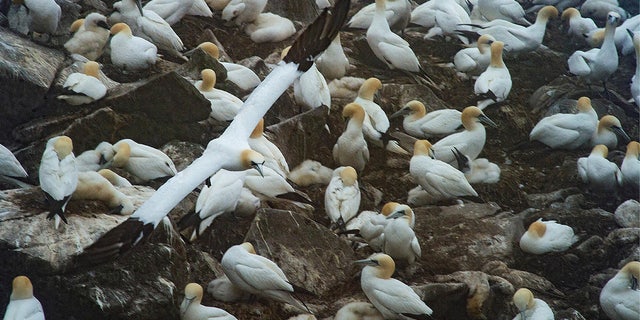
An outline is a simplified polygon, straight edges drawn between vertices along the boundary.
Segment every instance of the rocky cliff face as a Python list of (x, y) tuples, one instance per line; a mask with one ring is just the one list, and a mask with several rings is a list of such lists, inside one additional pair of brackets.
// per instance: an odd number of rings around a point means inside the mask
[[(607, 319), (597, 303), (601, 287), (629, 260), (640, 260), (637, 193), (599, 194), (591, 192), (577, 177), (576, 161), (591, 150), (558, 151), (528, 140), (528, 133), (541, 117), (563, 109), (562, 99), (590, 96), (599, 115), (614, 114), (630, 137), (638, 139), (638, 109), (622, 101), (630, 96), (628, 84), (634, 69), (634, 57), (624, 56), (608, 87), (614, 91), (609, 100), (567, 75), (566, 58), (577, 46), (562, 32), (560, 21), (550, 21), (545, 41), (546, 48), (504, 59), (513, 79), (513, 88), (505, 105), (487, 108), (485, 112), (500, 128), (488, 128), (483, 156), (501, 167), (499, 183), (473, 185), (485, 203), (452, 203), (416, 207), (416, 229), (423, 255), (412, 267), (400, 266), (394, 276), (413, 287), (434, 311), (435, 319), (512, 319), (516, 311), (510, 299), (517, 288), (526, 286), (553, 308), (558, 319)], [(106, 206), (90, 201), (69, 202), (70, 223), (57, 230), (45, 218), (44, 200), (38, 187), (0, 192), (0, 313), (4, 312), (13, 276), (24, 274), (30, 276), (48, 319), (177, 319), (185, 285), (191, 281), (205, 285), (221, 273), (219, 259), (229, 246), (252, 240), (258, 252), (279, 264), (292, 283), (309, 291), (300, 296), (321, 319), (332, 317), (341, 306), (353, 300), (367, 301), (360, 288), (358, 269), (351, 262), (373, 253), (368, 247), (353, 247), (350, 241), (331, 232), (324, 208), (324, 186), (314, 185), (300, 189), (314, 201), (312, 210), (280, 200), (265, 200), (255, 217), (222, 216), (194, 243), (185, 242), (168, 224), (157, 229), (150, 240), (118, 260), (95, 267), (76, 267), (70, 258), (126, 217), (109, 215)], [(106, 98), (87, 106), (68, 106), (55, 98), (72, 62), (60, 46), (68, 36), (63, 31), (49, 47), (41, 46), (0, 26), (0, 143), (11, 148), (30, 174), (28, 181), (37, 185), (37, 170), (47, 137), (64, 133), (72, 138), (76, 155), (104, 141), (115, 142), (126, 137), (158, 148), (170, 142), (166, 149), (180, 170), (202, 151), (202, 146), (222, 132), (227, 124), (207, 119), (210, 105), (181, 75), (197, 75), (201, 66), (219, 67), (201, 56), (195, 66), (179, 61), (162, 61), (149, 71), (126, 75), (112, 67), (107, 54), (100, 58), (105, 75), (122, 84), (111, 84)], [(474, 106), (473, 80), (460, 80), (452, 69), (443, 67), (462, 46), (456, 42), (422, 40), (422, 29), (408, 30), (405, 36), (439, 89), (434, 91), (399, 72), (385, 70), (370, 52), (362, 30), (344, 30), (340, 37), (353, 67), (346, 75), (363, 78), (378, 76), (384, 84), (377, 101), (389, 116), (411, 100), (421, 100), (430, 110)], [(309, 157), (333, 168), (331, 148), (346, 125), (341, 116), (342, 107), (354, 98), (357, 87), (332, 100), (332, 109), (320, 108), (309, 111), (294, 104), (291, 90), (280, 98), (265, 118), (273, 142), (280, 147), (292, 168)], [(221, 42), (227, 55), (248, 65), (263, 77), (279, 52), (293, 40), (256, 45), (239, 29), (224, 24), (217, 13), (213, 18), (187, 16), (173, 27), (189, 49), (206, 40)], [(409, 158), (371, 147), (371, 159), (359, 180), (363, 195), (361, 210), (377, 210), (387, 201), (407, 202), (407, 192), (415, 186), (408, 174)], [(572, 226), (580, 240), (564, 253), (535, 256), (521, 252), (517, 242), (529, 224), (541, 217)], [(296, 313), (279, 303), (259, 299), (246, 302), (218, 302), (205, 293), (204, 304), (218, 306), (243, 319), (284, 319)], [(312, 1), (274, 1), (269, 8), (296, 21), (298, 30), (318, 12)], [(169, 215), (172, 224), (193, 208), (199, 190), (195, 190)], [(148, 187), (138, 186), (121, 190), (139, 205), (154, 191)], [(81, 15), (96, 10), (106, 13), (112, 2), (82, 2)], [(625, 145), (621, 143), (609, 156), (620, 165)], [(242, 92), (219, 76), (219, 86), (241, 96)], [(62, 31), (76, 17), (66, 11)], [(401, 130), (401, 120), (394, 120), (392, 130)], [(352, 15), (365, 3), (353, 2)]]

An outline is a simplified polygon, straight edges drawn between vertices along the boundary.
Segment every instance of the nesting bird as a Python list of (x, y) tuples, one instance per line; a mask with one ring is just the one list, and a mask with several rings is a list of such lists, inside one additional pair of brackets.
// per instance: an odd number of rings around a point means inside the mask
[[(170, 25), (173, 25), (178, 22), (194, 8), (196, 1), (192, 0), (151, 0), (142, 9), (145, 10), (153, 11)], [(206, 4), (203, 8), (206, 11), (199, 12), (199, 15), (212, 17), (212, 13)]]
[(369, 159), (369, 151), (363, 133), (363, 123), (366, 115), (364, 110), (358, 103), (350, 103), (345, 106), (342, 113), (344, 118), (349, 118), (346, 128), (333, 147), (333, 158), (336, 163), (341, 166), (351, 166), (359, 172), (363, 171), (365, 166)]
[(88, 104), (103, 98), (106, 94), (107, 90), (106, 86), (98, 79), (100, 67), (98, 63), (94, 61), (87, 61), (83, 67), (83, 72), (81, 73), (76, 72), (69, 75), (62, 87), (70, 92), (68, 94), (56, 96), (57, 98), (63, 100), (72, 105)]
[(321, 164), (320, 162), (308, 159), (306, 159), (299, 165), (295, 168), (288, 174), (288, 178), (297, 185), (302, 187), (309, 186), (315, 184), (321, 184), (328, 185), (331, 179), (333, 174), (333, 170)]
[(620, 169), (621, 170), (623, 185), (628, 186), (632, 188), (632, 190), (638, 190), (640, 187), (640, 160), (639, 156), (640, 152), (640, 144), (636, 141), (630, 141), (627, 146), (626, 154)]
[(244, 24), (249, 23), (257, 19), (259, 15), (264, 9), (267, 3), (267, 0), (231, 0), (224, 8), (222, 12), (222, 20), (229, 21), (233, 20), (235, 24), (239, 26)]
[(457, 166), (456, 158), (452, 151), (455, 148), (466, 156), (471, 160), (475, 160), (482, 151), (486, 140), (486, 132), (483, 123), (487, 124), (495, 128), (498, 126), (490, 119), (478, 108), (471, 106), (464, 109), (461, 114), (461, 120), (464, 130), (450, 135), (440, 140), (432, 146), (435, 158), (451, 165)]
[(447, 199), (466, 196), (479, 196), (466, 179), (462, 172), (445, 162), (433, 158), (433, 152), (431, 143), (426, 140), (417, 140), (414, 145), (414, 154), (410, 162), (410, 171), (411, 175), (415, 180), (428, 194), (437, 199)]
[(607, 17), (604, 40), (603, 45), (599, 48), (594, 48), (588, 51), (576, 51), (569, 57), (568, 62), (570, 72), (589, 82), (594, 82), (599, 81), (603, 83), (606, 91), (606, 80), (618, 69), (618, 55), (614, 40), (615, 31), (621, 16), (615, 12), (610, 12)]
[(502, 57), (504, 43), (500, 41), (494, 41), (491, 45), (491, 60), (489, 65), (485, 71), (484, 70), (476, 80), (474, 86), (474, 92), (480, 100), (478, 101), (477, 106), (481, 110), (492, 104), (504, 101), (510, 92), (512, 85), (511, 76), (508, 69), (504, 63)]
[(554, 315), (552, 310), (547, 303), (540, 299), (534, 298), (533, 293), (529, 289), (521, 288), (516, 291), (513, 297), (513, 301), (519, 313), (513, 320), (554, 320)]
[(275, 42), (282, 41), (297, 33), (292, 21), (284, 17), (268, 12), (265, 13), (260, 13), (257, 18), (245, 26), (244, 30), (254, 43)]
[(152, 43), (142, 38), (133, 35), (128, 25), (124, 23), (117, 23), (111, 27), (112, 38), (110, 42), (111, 54), (111, 60), (114, 65), (127, 71), (134, 71), (148, 68), (156, 64), (157, 58), (157, 47)]
[(457, 52), (454, 57), (454, 66), (457, 71), (473, 76), (477, 76), (484, 72), (491, 62), (491, 43), (496, 40), (490, 34), (483, 34), (478, 39), (475, 47), (465, 48)]
[(516, 0), (478, 0), (477, 5), (480, 13), (489, 21), (499, 19), (524, 25), (531, 25), (531, 23), (525, 19), (525, 12), (521, 5)]
[(603, 145), (596, 145), (588, 157), (579, 158), (577, 163), (578, 173), (583, 183), (587, 184), (591, 189), (599, 191), (615, 191), (618, 187), (622, 185), (622, 175), (617, 165), (606, 158), (608, 154), (608, 148)]
[(308, 312), (308, 308), (299, 300), (292, 295), (294, 289), (284, 273), (275, 263), (268, 259), (257, 254), (252, 244), (248, 242), (239, 245), (235, 245), (229, 248), (222, 257), (221, 264), (225, 274), (234, 285), (247, 292), (266, 298), (289, 304), (304, 312)]
[(97, 172), (105, 178), (115, 187), (131, 187), (132, 185), (128, 180), (122, 177), (111, 170), (109, 169), (101, 169)]
[(134, 209), (132, 201), (124, 194), (115, 188), (109, 180), (99, 173), (94, 171), (85, 171), (79, 173), (77, 186), (72, 195), (72, 200), (99, 200), (104, 202), (112, 209), (111, 213), (115, 213), (125, 215), (129, 215), (133, 213)]
[(76, 165), (79, 172), (88, 171), (96, 171), (100, 170), (102, 166), (107, 162), (107, 159), (111, 159), (115, 153), (113, 146), (111, 143), (104, 141), (98, 144), (95, 149), (85, 151), (76, 157)]
[(216, 73), (211, 69), (205, 69), (201, 71), (202, 80), (196, 82), (194, 85), (202, 95), (210, 101), (211, 105), (211, 110), (210, 117), (211, 117), (219, 121), (231, 121), (238, 113), (243, 105), (243, 101), (226, 91), (214, 88), (216, 81)]
[(578, 239), (573, 230), (570, 226), (559, 224), (554, 221), (543, 221), (541, 218), (531, 224), (526, 232), (521, 236), (519, 244), (521, 249), (525, 252), (535, 254), (543, 254), (551, 252), (561, 252), (565, 251), (573, 245)]
[(561, 19), (564, 20), (569, 20), (569, 27), (567, 33), (575, 37), (580, 39), (584, 39), (585, 35), (593, 30), (597, 29), (597, 26), (593, 20), (589, 18), (582, 17), (577, 9), (571, 7), (566, 9), (562, 12)]
[(436, 36), (457, 36), (463, 43), (468, 44), (468, 39), (456, 33), (456, 29), (460, 28), (459, 24), (467, 24), (471, 23), (469, 15), (465, 9), (455, 1), (445, 0), (435, 0), (426, 2), (420, 5), (413, 10), (411, 14), (411, 23), (423, 26), (429, 29), (423, 39), (430, 39)]
[(349, 61), (344, 52), (341, 41), (339, 33), (333, 40), (327, 49), (315, 61), (317, 68), (327, 80), (338, 79), (343, 77), (346, 73), (350, 65)]
[[(239, 64), (231, 63), (222, 61), (218, 61), (223, 65), (227, 72), (227, 80), (232, 82), (238, 86), (241, 90), (251, 90), (260, 84), (261, 80), (252, 70)], [(197, 46), (217, 60), (220, 58), (219, 48), (214, 44), (210, 42), (204, 42)]]
[(4, 320), (23, 320), (27, 319), (32, 320), (44, 320), (45, 318), (42, 306), (38, 299), (33, 296), (33, 286), (29, 278), (25, 276), (18, 276), (13, 279), (11, 296), (4, 315)]
[(616, 148), (618, 144), (618, 136), (622, 137), (625, 143), (631, 140), (630, 138), (623, 129), (621, 124), (619, 120), (614, 116), (610, 115), (604, 115), (599, 121), (596, 129), (590, 141), (592, 146), (600, 144), (604, 144), (607, 148), (612, 149)]
[(338, 167), (334, 170), (332, 179), (325, 191), (325, 210), (332, 223), (337, 225), (340, 229), (344, 229), (345, 224), (350, 220), (357, 215), (361, 199), (361, 195), (358, 184), (356, 171), (352, 166)]
[(190, 283), (185, 286), (184, 293), (184, 298), (180, 307), (180, 320), (237, 320), (234, 316), (222, 309), (214, 307), (203, 306), (201, 303), (203, 295), (203, 287), (196, 283)]
[[(384, 15), (391, 30), (397, 33), (399, 32), (403, 32), (410, 20), (411, 16), (411, 3), (407, 0), (387, 0), (385, 6)], [(377, 9), (375, 2), (364, 7), (360, 10), (351, 18), (347, 24), (347, 27), (361, 29), (368, 29), (372, 23)]]
[(72, 140), (66, 136), (57, 136), (48, 140), (43, 154), (39, 169), (39, 179), (40, 185), (50, 209), (47, 218), (51, 219), (55, 217), (55, 228), (57, 229), (61, 220), (67, 223), (64, 213), (66, 206), (77, 186), (78, 182), (78, 173), (73, 152), (73, 147)]
[(640, 262), (636, 261), (631, 261), (626, 264), (616, 275), (607, 282), (600, 293), (599, 301), (602, 309), (609, 318), (613, 320), (627, 320), (638, 319), (640, 316), (640, 304), (637, 303), (640, 299), (640, 291), (638, 285), (640, 278)]
[(424, 104), (416, 100), (412, 100), (401, 109), (389, 118), (393, 118), (404, 115), (403, 126), (404, 131), (410, 135), (417, 138), (428, 138), (436, 136), (444, 136), (455, 132), (458, 128), (462, 126), (461, 117), (461, 112), (454, 109), (443, 109), (437, 110), (427, 113)]
[(421, 257), (421, 249), (417, 238), (412, 228), (415, 222), (415, 217), (413, 212), (409, 206), (405, 205), (397, 205), (392, 213), (386, 218), (390, 221), (384, 226), (383, 235), (383, 252), (391, 257), (396, 261), (401, 260), (411, 264), (415, 262), (416, 258)]
[[(317, 68), (315, 61), (310, 68), (297, 79), (294, 82), (293, 86), (294, 92), (294, 96), (296, 103), (307, 107), (311, 109), (314, 109), (324, 105), (330, 109), (331, 105), (331, 97), (327, 83), (324, 77)], [(282, 51), (281, 57), (285, 57), (290, 48), (289, 46)]]
[(29, 34), (37, 33), (42, 33), (52, 35), (57, 30), (61, 15), (61, 7), (53, 0), (13, 0), (14, 3), (22, 5), (27, 8), (28, 22)]
[(364, 265), (361, 275), (361, 288), (371, 303), (378, 309), (385, 319), (427, 319), (433, 312), (409, 286), (398, 280), (391, 277), (395, 270), (395, 263), (392, 258), (388, 255), (380, 253), (375, 253), (367, 259), (355, 261), (356, 263)]
[(177, 171), (173, 162), (168, 156), (161, 151), (152, 147), (138, 143), (130, 139), (123, 139), (112, 145), (115, 152), (113, 158), (108, 159), (104, 167), (110, 167), (123, 168), (132, 175), (137, 181), (144, 182), (155, 179), (175, 175)]
[(251, 149), (258, 152), (264, 156), (265, 160), (265, 166), (271, 168), (281, 176), (285, 178), (289, 175), (289, 166), (284, 156), (278, 147), (266, 138), (264, 132), (264, 119), (261, 119), (258, 124), (249, 137), (248, 142)]
[(579, 148), (586, 144), (593, 135), (597, 127), (598, 117), (591, 104), (591, 100), (587, 97), (582, 97), (578, 99), (577, 107), (578, 114), (555, 114), (541, 119), (531, 131), (529, 137), (531, 141), (536, 140), (541, 142), (553, 149), (568, 149), (570, 150)]
[(371, 303), (363, 302), (350, 302), (339, 309), (336, 313), (333, 319), (336, 320), (384, 320), (382, 315)]
[(104, 47), (109, 40), (110, 28), (107, 22), (107, 18), (102, 14), (93, 12), (87, 15), (83, 20), (79, 29), (74, 33), (73, 37), (64, 44), (65, 49), (72, 54), (79, 54), (90, 60), (96, 60), (101, 56)]

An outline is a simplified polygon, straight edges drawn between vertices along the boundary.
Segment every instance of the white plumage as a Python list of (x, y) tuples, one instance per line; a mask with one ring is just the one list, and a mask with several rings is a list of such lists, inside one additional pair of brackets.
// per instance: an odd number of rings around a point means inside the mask
[(67, 41), (64, 45), (65, 49), (70, 53), (75, 54), (79, 54), (90, 60), (96, 60), (101, 56), (104, 47), (109, 39), (110, 32), (106, 17), (101, 14), (93, 12), (87, 15), (80, 29), (76, 31), (72, 38)]
[(107, 159), (107, 163), (105, 167), (111, 166), (124, 169), (134, 176), (137, 180), (142, 182), (169, 176), (173, 176), (178, 173), (172, 160), (165, 154), (161, 151), (152, 147), (138, 143), (130, 139), (122, 139), (113, 145), (115, 153), (112, 159)]
[(44, 320), (45, 318), (42, 306), (38, 299), (33, 296), (33, 287), (30, 280), (25, 276), (16, 276), (12, 283), (12, 291), (9, 304), (7, 306), (3, 320)]
[(354, 168), (347, 166), (334, 169), (332, 180), (325, 191), (325, 210), (331, 221), (341, 227), (350, 220), (357, 215), (361, 199), (361, 195), (357, 179), (357, 174)]
[(156, 64), (157, 58), (157, 47), (152, 43), (142, 38), (133, 35), (129, 26), (123, 23), (117, 23), (110, 28), (113, 35), (110, 42), (111, 54), (111, 60), (114, 65), (127, 71), (134, 71), (148, 68)]
[(363, 302), (350, 302), (339, 309), (336, 313), (333, 319), (336, 320), (384, 320), (383, 316), (380, 313), (371, 303)]
[(231, 0), (224, 8), (222, 12), (222, 19), (226, 21), (234, 21), (236, 25), (240, 25), (251, 22), (257, 19), (259, 15), (264, 9), (267, 3), (267, 0)]
[(640, 107), (640, 32), (633, 34), (633, 45), (635, 50), (636, 64), (636, 69), (634, 75), (632, 76), (630, 88), (631, 93), (636, 105), (636, 106)]
[(321, 164), (320, 162), (308, 159), (306, 159), (299, 165), (289, 172), (288, 179), (297, 185), (302, 187), (309, 186), (315, 184), (319, 184), (328, 185), (331, 179), (333, 174), (333, 170)]
[(88, 104), (100, 99), (106, 95), (107, 89), (105, 85), (99, 80), (99, 64), (94, 61), (89, 61), (84, 64), (82, 73), (78, 73), (78, 72), (70, 74), (63, 85), (63, 88), (73, 92), (76, 94), (64, 95), (60, 95), (56, 98), (63, 100), (72, 105)]
[(263, 155), (265, 159), (265, 163), (264, 166), (269, 167), (283, 177), (286, 178), (289, 173), (289, 166), (284, 156), (278, 147), (266, 138), (264, 131), (264, 119), (261, 119), (249, 138), (248, 142), (251, 149)]
[(491, 62), (484, 72), (482, 72), (475, 82), (474, 87), (474, 92), (481, 100), (478, 101), (477, 106), (481, 110), (492, 104), (503, 101), (506, 99), (510, 92), (512, 85), (511, 76), (508, 69), (504, 63), (502, 58), (502, 54), (504, 45), (501, 41), (494, 41), (491, 45)]
[(112, 159), (115, 152), (111, 143), (104, 141), (99, 143), (95, 149), (85, 151), (76, 157), (76, 165), (79, 172), (88, 171), (96, 171), (100, 170), (103, 164), (107, 162), (107, 159)]
[(114, 187), (109, 180), (97, 172), (93, 171), (85, 171), (79, 173), (77, 186), (72, 195), (72, 200), (98, 200), (106, 203), (112, 209), (111, 213), (116, 213), (124, 215), (129, 215), (133, 213), (134, 209), (131, 199)]
[(640, 304), (637, 303), (640, 301), (640, 291), (638, 288), (638, 282), (640, 279), (640, 262), (636, 261), (631, 261), (624, 266), (614, 277), (607, 282), (600, 293), (600, 305), (607, 316), (613, 320), (632, 320), (640, 318)]
[(588, 157), (582, 157), (577, 160), (578, 173), (583, 183), (587, 184), (591, 189), (599, 191), (615, 192), (616, 188), (622, 185), (622, 175), (617, 165), (607, 159), (608, 150), (606, 146), (602, 145), (596, 145)]
[(155, 12), (159, 16), (163, 19), (170, 25), (172, 25), (178, 22), (184, 17), (194, 4), (194, 0), (150, 0), (143, 8), (143, 10), (147, 10)]
[[(261, 80), (252, 70), (242, 65), (223, 61), (219, 61), (223, 65), (227, 72), (227, 80), (232, 82), (238, 86), (241, 90), (251, 90), (260, 84)], [(221, 59), (220, 58), (219, 48), (214, 44), (210, 42), (204, 42), (197, 46), (217, 60)]]
[(631, 190), (638, 190), (640, 187), (640, 160), (639, 156), (640, 152), (640, 144), (636, 141), (630, 141), (627, 146), (626, 154), (620, 169), (621, 171), (623, 183), (624, 186), (634, 188)]
[(61, 7), (53, 0), (19, 0), (15, 3), (22, 3), (28, 10), (29, 31), (32, 32), (52, 34), (57, 30), (61, 15)]
[(341, 44), (340, 35), (338, 35), (332, 42), (322, 55), (319, 56), (316, 60), (316, 64), (317, 68), (327, 80), (338, 79), (343, 77), (346, 73), (350, 65), (348, 59), (345, 54)]
[(231, 282), (241, 289), (250, 293), (289, 304), (304, 312), (308, 312), (307, 308), (298, 300), (291, 295), (295, 291), (283, 271), (275, 263), (268, 259), (257, 254), (253, 246), (250, 243), (246, 242), (241, 244), (230, 247), (223, 256), (221, 262), (223, 270)]
[(425, 105), (416, 100), (412, 100), (405, 105), (402, 109), (392, 115), (390, 118), (394, 118), (401, 115), (405, 116), (403, 123), (403, 129), (410, 135), (417, 138), (427, 138), (435, 136), (444, 136), (455, 132), (458, 128), (462, 126), (461, 117), (461, 112), (454, 109), (444, 109), (436, 110), (426, 113)]
[(534, 297), (531, 291), (525, 288), (521, 288), (514, 294), (513, 301), (520, 313), (512, 320), (551, 320), (555, 319), (552, 309), (548, 305), (547, 303), (542, 300), (535, 298)]
[(610, 149), (615, 149), (618, 144), (618, 135), (623, 138), (623, 141), (626, 142), (630, 140), (629, 136), (624, 131), (620, 122), (615, 116), (609, 115), (604, 115), (599, 121), (596, 129), (590, 141), (592, 147), (601, 143)]
[(190, 283), (186, 285), (184, 292), (185, 295), (180, 307), (180, 320), (238, 320), (234, 316), (222, 309), (214, 307), (210, 307), (201, 305), (201, 301), (203, 296), (203, 289), (198, 283)]
[(254, 43), (275, 42), (283, 41), (295, 34), (296, 30), (292, 21), (284, 17), (268, 12), (259, 14), (256, 19), (247, 24), (244, 29), (245, 33), (249, 36)]
[(581, 97), (578, 101), (578, 114), (555, 114), (541, 119), (532, 130), (529, 136), (531, 141), (537, 140), (554, 149), (576, 149), (586, 144), (595, 132), (598, 120), (597, 114), (591, 105), (591, 100), (586, 97)]
[(535, 254), (543, 254), (551, 252), (561, 252), (565, 251), (575, 243), (578, 239), (574, 234), (573, 229), (569, 226), (559, 224), (552, 220), (550, 221), (544, 221), (540, 218), (529, 226), (527, 231), (521, 236), (519, 244), (521, 249), (525, 252)]
[(383, 237), (384, 241), (383, 248), (383, 252), (391, 257), (396, 261), (401, 260), (410, 264), (414, 263), (417, 258), (421, 257), (421, 249), (417, 238), (412, 228), (414, 221), (414, 214), (410, 207), (406, 205), (398, 205), (394, 210), (386, 219), (392, 219), (384, 226)]
[(365, 166), (369, 159), (369, 150), (363, 134), (363, 124), (366, 114), (363, 108), (358, 103), (350, 103), (344, 107), (342, 116), (350, 118), (344, 131), (340, 136), (333, 147), (333, 158), (336, 163), (341, 166), (351, 166), (359, 172), (363, 171)]
[(477, 5), (481, 14), (489, 21), (499, 19), (505, 20), (507, 21), (524, 25), (531, 25), (531, 23), (525, 19), (525, 12), (521, 5), (516, 0), (478, 0)]
[(569, 19), (569, 27), (567, 33), (571, 35), (576, 38), (584, 40), (586, 35), (593, 30), (597, 29), (597, 26), (593, 20), (589, 18), (582, 17), (577, 9), (571, 7), (564, 10), (561, 16), (562, 20)]
[(231, 121), (239, 112), (243, 105), (243, 101), (231, 94), (223, 90), (217, 89), (214, 87), (216, 83), (216, 73), (211, 69), (205, 69), (201, 71), (202, 80), (196, 81), (194, 85), (204, 97), (210, 101), (211, 105), (211, 110), (210, 117), (211, 117), (219, 121)]
[(97, 172), (104, 177), (115, 187), (131, 187), (132, 185), (127, 179), (117, 174), (111, 170), (109, 169), (101, 169)]
[(66, 136), (57, 136), (48, 140), (44, 151), (42, 157), (39, 169), (39, 178), (40, 186), (50, 207), (50, 211), (47, 217), (48, 219), (55, 218), (55, 227), (58, 228), (60, 219), (66, 222), (64, 212), (67, 204), (78, 183), (78, 172), (75, 161), (75, 157), (72, 151), (73, 147), (71, 139)]
[[(331, 97), (327, 83), (324, 77), (317, 68), (316, 63), (313, 63), (311, 67), (297, 79), (293, 82), (294, 98), (297, 104), (305, 106), (308, 108), (313, 109), (317, 108), (323, 105), (327, 106), (330, 111), (331, 103)], [(282, 52), (281, 56), (284, 57), (289, 51), (290, 47), (286, 47)]]
[[(404, 30), (410, 21), (411, 15), (411, 3), (407, 0), (386, 0), (386, 7), (384, 11), (384, 16), (388, 22), (388, 24), (393, 32), (400, 32)], [(374, 18), (376, 10), (376, 5), (372, 3), (364, 7), (360, 10), (351, 18), (347, 24), (349, 28), (368, 29), (370, 26)]]
[(355, 261), (357, 263), (365, 265), (361, 274), (361, 288), (371, 303), (378, 309), (385, 319), (408, 319), (406, 318), (420, 319), (432, 314), (433, 310), (427, 306), (413, 290), (412, 288), (400, 281), (391, 277), (395, 269), (395, 263), (391, 257), (385, 254), (377, 253), (367, 259)]
[(468, 75), (476, 76), (484, 72), (489, 65), (491, 60), (491, 47), (490, 42), (496, 41), (494, 37), (488, 34), (484, 34), (479, 37), (476, 44), (476, 47), (466, 48), (459, 50), (454, 57), (454, 65), (456, 70), (467, 74)]
[(430, 39), (436, 36), (458, 36), (463, 43), (468, 43), (468, 40), (456, 33), (456, 29), (462, 28), (458, 24), (470, 24), (471, 20), (467, 11), (454, 0), (432, 0), (422, 4), (414, 9), (411, 13), (411, 23), (423, 26), (429, 29), (428, 33), (424, 37), (424, 39)]

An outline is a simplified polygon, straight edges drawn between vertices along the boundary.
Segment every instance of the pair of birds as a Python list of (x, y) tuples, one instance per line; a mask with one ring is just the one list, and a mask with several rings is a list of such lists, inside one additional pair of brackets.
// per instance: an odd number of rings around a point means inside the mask
[(262, 13), (267, 4), (267, 0), (232, 0), (226, 5), (222, 11), (222, 19), (226, 21), (232, 21), (240, 27), (244, 26), (244, 31), (255, 43), (272, 42), (278, 42), (286, 39), (294, 34), (296, 30), (291, 20), (269, 12)]
[(620, 168), (614, 163), (607, 159), (608, 153), (608, 148), (604, 145), (596, 145), (592, 150), (589, 156), (579, 158), (577, 164), (578, 170), (578, 174), (583, 182), (588, 185), (591, 190), (598, 191), (615, 192), (622, 187), (627, 187), (628, 189), (637, 191), (640, 183), (640, 160), (637, 159), (640, 152), (640, 144), (635, 141), (631, 141), (627, 146), (627, 151), (621, 167)]

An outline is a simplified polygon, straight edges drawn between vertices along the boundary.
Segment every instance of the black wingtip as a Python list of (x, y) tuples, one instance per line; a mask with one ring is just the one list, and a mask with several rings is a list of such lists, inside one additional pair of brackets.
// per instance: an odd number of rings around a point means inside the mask
[(200, 224), (201, 224), (203, 220), (197, 212), (193, 211), (192, 211), (183, 216), (177, 223), (177, 225), (179, 232), (181, 232), (188, 228), (193, 227), (196, 234), (196, 238), (200, 236), (199, 230), (200, 232)]
[(457, 165), (459, 170), (464, 173), (468, 172), (470, 169), (469, 163), (469, 159), (463, 154), (455, 147), (454, 146), (452, 150), (451, 150), (454, 155), (456, 159)]
[(473, 42), (477, 42), (477, 41), (480, 36), (477, 32), (473, 31), (466, 30), (462, 30), (456, 29), (455, 32), (456, 33), (467, 38), (471, 41)]
[(298, 202), (306, 204), (313, 205), (313, 201), (304, 194), (300, 192), (301, 193), (299, 193), (295, 191), (293, 192), (289, 192), (281, 194), (276, 196), (276, 198)]
[(65, 224), (69, 224), (67, 220), (64, 213), (64, 209), (66, 205), (70, 199), (70, 196), (65, 197), (61, 200), (56, 200), (51, 197), (48, 193), (44, 192), (45, 198), (50, 210), (48, 216), (47, 214), (47, 219), (52, 220), (57, 214)]
[(299, 64), (298, 70), (307, 71), (312, 65), (315, 57), (322, 53), (329, 45), (338, 34), (340, 30), (346, 21), (350, 5), (350, 0), (337, 0), (334, 6), (329, 8), (325, 8), (321, 14), (306, 28), (294, 42), (289, 51), (283, 60), (288, 63), (293, 62)]
[(95, 242), (84, 249), (82, 253), (75, 258), (75, 265), (80, 266), (96, 265), (110, 261), (127, 252), (134, 246), (147, 240), (154, 228), (153, 224), (147, 223), (146, 224), (142, 221), (135, 217), (131, 217), (106, 233)]

